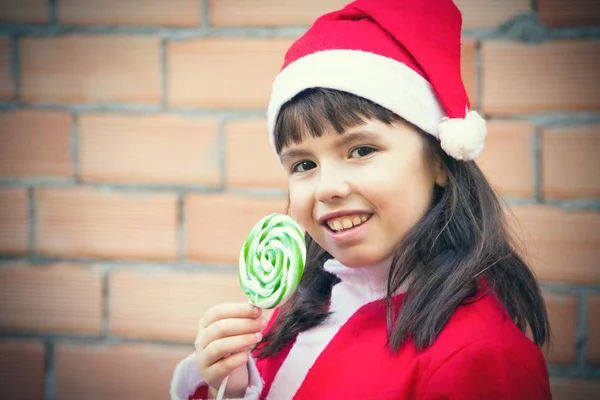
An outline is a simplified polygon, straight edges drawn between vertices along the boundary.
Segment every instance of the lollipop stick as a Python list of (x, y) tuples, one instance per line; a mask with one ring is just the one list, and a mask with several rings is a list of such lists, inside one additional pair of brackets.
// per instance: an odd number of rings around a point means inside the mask
[(229, 375), (225, 377), (220, 386), (216, 397), (216, 400), (222, 400), (224, 393), (226, 387), (228, 382), (229, 376)]

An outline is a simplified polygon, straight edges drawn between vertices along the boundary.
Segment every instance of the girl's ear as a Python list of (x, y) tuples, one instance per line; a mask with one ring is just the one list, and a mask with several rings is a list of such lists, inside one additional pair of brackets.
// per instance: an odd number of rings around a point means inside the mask
[(448, 178), (447, 170), (444, 165), (440, 157), (436, 155), (433, 158), (433, 163), (435, 184), (443, 188), (445, 188), (447, 184)]

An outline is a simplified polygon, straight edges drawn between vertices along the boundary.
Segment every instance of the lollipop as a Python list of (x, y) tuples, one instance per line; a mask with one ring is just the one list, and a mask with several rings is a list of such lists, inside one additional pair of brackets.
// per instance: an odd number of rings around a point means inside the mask
[(286, 302), (297, 288), (303, 274), (306, 255), (306, 251), (304, 237), (301, 229), (297, 222), (287, 215), (275, 213), (267, 216), (258, 221), (250, 232), (242, 247), (239, 258), (239, 280), (244, 293), (253, 305), (266, 309), (274, 308)]
[[(255, 224), (245, 241), (242, 247), (239, 258), (239, 279), (243, 292), (249, 299), (250, 303), (260, 308), (269, 309), (277, 307), (289, 299), (297, 288), (303, 274), (306, 255), (306, 250), (304, 237), (300, 227), (297, 222), (287, 215), (275, 213), (264, 217)], [(222, 400), (229, 376), (222, 381), (215, 399)]]

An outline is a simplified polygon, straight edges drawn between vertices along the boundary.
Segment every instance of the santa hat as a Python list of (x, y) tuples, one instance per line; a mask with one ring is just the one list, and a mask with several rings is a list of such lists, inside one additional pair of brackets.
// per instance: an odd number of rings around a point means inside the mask
[(341, 90), (366, 98), (386, 108), (439, 139), (445, 152), (458, 160), (473, 160), (483, 151), (486, 134), (486, 122), (478, 113), (469, 110), (470, 104), (462, 79), (460, 62), (462, 16), (452, 0), (356, 0), (340, 10), (326, 14), (316, 20), (309, 30), (293, 44), (286, 54), (283, 66), (273, 83), (267, 118), (271, 144), (274, 144), (274, 128), (278, 113), (283, 104), (305, 89), (319, 87)]

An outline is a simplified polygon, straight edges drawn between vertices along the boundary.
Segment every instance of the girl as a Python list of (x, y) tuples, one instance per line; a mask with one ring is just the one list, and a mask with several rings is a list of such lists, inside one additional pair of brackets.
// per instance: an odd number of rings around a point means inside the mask
[(226, 398), (267, 399), (551, 399), (548, 375), (540, 347), (548, 340), (549, 328), (544, 303), (534, 276), (512, 245), (497, 198), (473, 160), (481, 153), (486, 133), (485, 122), (469, 105), (460, 74), (461, 14), (450, 0), (358, 0), (335, 12), (323, 16), (288, 50), (283, 68), (275, 80), (268, 112), (269, 137), (289, 179), (289, 209), (306, 231), (308, 265), (298, 290), (288, 302), (275, 311), (267, 328), (260, 311), (246, 304), (224, 304), (213, 307), (201, 318), (195, 353), (183, 360), (175, 370), (170, 391), (173, 399), (213, 399), (222, 380), (229, 375)]

